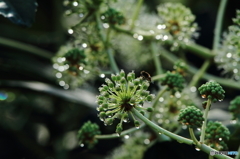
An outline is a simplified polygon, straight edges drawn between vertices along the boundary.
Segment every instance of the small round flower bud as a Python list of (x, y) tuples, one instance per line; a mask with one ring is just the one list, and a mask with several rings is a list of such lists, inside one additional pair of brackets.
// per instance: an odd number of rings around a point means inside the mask
[(203, 123), (204, 120), (203, 115), (200, 109), (199, 109), (194, 106), (189, 106), (184, 109), (181, 109), (180, 112), (179, 116), (178, 121), (190, 127), (191, 128), (197, 127), (201, 127)]
[(153, 112), (153, 108), (149, 107), (147, 109), (148, 112)]
[(134, 124), (136, 128), (139, 128), (140, 126), (140, 122), (136, 120), (134, 120)]
[(218, 101), (222, 101), (224, 99), (225, 95), (224, 96), (225, 91), (223, 89), (218, 83), (214, 81), (211, 81), (204, 84), (198, 88), (199, 91), (202, 97), (202, 98), (206, 98), (210, 99), (214, 102)]
[(116, 128), (116, 133), (120, 135), (123, 130), (122, 125), (123, 124), (119, 123)]
[(119, 74), (120, 76), (125, 78), (125, 73), (122, 69)]

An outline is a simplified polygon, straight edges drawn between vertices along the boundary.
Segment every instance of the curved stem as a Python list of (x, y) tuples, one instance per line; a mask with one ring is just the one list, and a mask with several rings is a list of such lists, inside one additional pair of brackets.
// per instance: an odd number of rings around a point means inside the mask
[(120, 137), (119, 134), (116, 133), (107, 135), (95, 135), (95, 138), (98, 139), (109, 139), (118, 138), (134, 132), (141, 129), (145, 127), (145, 124), (142, 125), (138, 128), (132, 128), (121, 132), (121, 133)]
[(204, 117), (204, 122), (202, 126), (200, 140), (201, 143), (204, 143), (205, 135), (205, 131), (207, 123), (207, 119), (209, 110), (210, 109), (211, 101), (209, 98), (207, 101), (207, 104), (204, 112), (203, 119)]
[(156, 42), (154, 41), (152, 41), (150, 45), (150, 47), (151, 51), (155, 66), (158, 76), (159, 75), (163, 73), (161, 65), (161, 61), (160, 61), (156, 46)]
[(199, 143), (195, 136), (192, 128), (189, 128), (189, 131), (191, 138), (195, 144), (195, 145), (199, 145)]
[(139, 112), (134, 108), (130, 110), (132, 111), (131, 112), (135, 115), (147, 125), (158, 132), (176, 140), (181, 143), (185, 143), (189, 145), (192, 145), (193, 143), (193, 141), (178, 135), (177, 135), (162, 128), (148, 119)]
[(210, 65), (210, 60), (207, 60), (207, 62), (206, 60), (200, 69), (193, 77), (189, 85), (190, 87), (195, 86), (196, 86), (198, 82), (206, 71), (207, 69)]
[(13, 48), (20, 50), (25, 51), (27, 52), (38, 56), (49, 60), (50, 59), (52, 58), (52, 53), (48, 51), (42, 49), (29, 44), (27, 44), (20, 42), (14, 40), (1, 37), (0, 38), (0, 45), (1, 45)]
[(216, 23), (214, 33), (213, 49), (215, 51), (218, 47), (218, 45), (220, 41), (220, 34), (222, 29), (222, 25), (223, 17), (225, 11), (227, 0), (221, 0), (221, 2), (218, 10)]
[(135, 10), (135, 11), (132, 18), (132, 22), (130, 28), (131, 31), (133, 29), (135, 25), (135, 21), (137, 20), (139, 14), (143, 1), (144, 0), (138, 0), (137, 7)]

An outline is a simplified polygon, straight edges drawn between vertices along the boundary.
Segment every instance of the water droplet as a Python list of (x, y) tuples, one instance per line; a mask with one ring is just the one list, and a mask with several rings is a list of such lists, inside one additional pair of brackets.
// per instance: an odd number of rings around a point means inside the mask
[(235, 120), (231, 120), (230, 123), (232, 124), (236, 124), (237, 121)]
[(82, 143), (81, 142), (80, 147), (84, 147), (84, 144)]
[(205, 98), (206, 98), (206, 95), (205, 94), (200, 97)]
[(125, 139), (129, 139), (129, 135), (125, 135), (124, 137)]
[(222, 99), (217, 100), (220, 102), (221, 102), (224, 100)]
[(197, 151), (199, 151), (201, 150), (197, 147), (195, 147), (196, 152)]
[(137, 126), (136, 129), (139, 129), (141, 127)]
[(118, 138), (120, 135), (120, 133), (117, 133)]
[(148, 145), (150, 142), (150, 140), (149, 139), (145, 139), (144, 142), (144, 144)]
[(159, 132), (159, 136), (160, 135), (163, 133)]
[(219, 141), (222, 141), (222, 138), (219, 138)]

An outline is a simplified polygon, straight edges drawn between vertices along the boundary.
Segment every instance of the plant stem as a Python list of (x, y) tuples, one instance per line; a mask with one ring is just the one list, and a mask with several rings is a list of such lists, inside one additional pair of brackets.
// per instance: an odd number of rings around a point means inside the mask
[(118, 67), (114, 58), (112, 51), (113, 50), (109, 48), (110, 32), (110, 27), (107, 31), (107, 35), (105, 36), (103, 32), (103, 29), (102, 24), (100, 18), (99, 12), (97, 12), (95, 13), (97, 24), (97, 26), (99, 30), (98, 33), (99, 31), (99, 35), (101, 39), (104, 43), (105, 50), (108, 56), (110, 63), (110, 65), (112, 69), (115, 73), (118, 73), (119, 71)]
[(207, 62), (206, 60), (200, 69), (193, 77), (189, 85), (189, 87), (196, 86), (198, 82), (206, 71), (207, 69), (210, 65), (210, 60), (207, 60)]
[(194, 134), (193, 129), (189, 127), (189, 131), (191, 138), (195, 144), (196, 145), (200, 144), (199, 143)]
[(158, 132), (176, 140), (181, 143), (185, 143), (189, 145), (192, 145), (193, 143), (193, 141), (183, 137), (175, 134), (164, 129), (154, 123), (141, 114), (139, 111), (134, 108), (133, 109), (132, 107), (131, 112), (135, 115), (147, 125)]
[(145, 124), (144, 124), (142, 125), (137, 129), (138, 128), (134, 128), (136, 127), (123, 131), (122, 130), (120, 137), (117, 133), (106, 135), (95, 135), (95, 138), (98, 139), (109, 139), (118, 138), (134, 132), (141, 129), (145, 127)]
[(139, 14), (143, 1), (144, 0), (138, 0), (137, 6), (134, 13), (133, 12), (132, 22), (130, 26), (130, 30), (132, 30), (133, 29), (135, 25), (135, 21), (137, 20)]
[(205, 135), (205, 131), (207, 123), (207, 119), (209, 110), (210, 109), (211, 101), (209, 98), (207, 101), (207, 104), (204, 112), (203, 119), (204, 117), (204, 122), (202, 126), (200, 140), (201, 143), (204, 143)]
[(150, 47), (151, 51), (155, 66), (158, 76), (159, 75), (163, 73), (161, 65), (161, 61), (160, 61), (156, 46), (156, 42), (155, 41), (151, 41)]
[(240, 147), (239, 145), (238, 152), (238, 153), (235, 157), (235, 159), (240, 159)]
[(27, 44), (20, 42), (14, 40), (1, 37), (0, 38), (0, 45), (6, 46), (12, 48), (13, 48), (27, 52), (38, 56), (44, 58), (48, 60), (52, 58), (52, 54), (54, 53), (48, 52), (50, 51), (44, 50), (42, 49), (29, 44)]
[(218, 10), (216, 23), (214, 33), (213, 49), (215, 51), (218, 47), (220, 40), (220, 34), (222, 29), (222, 25), (223, 17), (225, 11), (227, 0), (221, 0), (221, 2)]
[[(159, 92), (155, 98), (154, 102), (153, 103), (152, 108), (154, 111), (156, 107), (159, 101), (159, 99), (167, 90), (167, 86), (166, 86), (160, 91)], [(150, 116), (149, 114), (149, 119), (151, 120), (153, 116), (153, 113), (155, 112), (151, 112)]]

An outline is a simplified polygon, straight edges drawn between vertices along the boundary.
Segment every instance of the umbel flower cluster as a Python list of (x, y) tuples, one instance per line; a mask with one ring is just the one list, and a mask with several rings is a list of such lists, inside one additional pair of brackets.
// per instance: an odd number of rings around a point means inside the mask
[(150, 108), (143, 108), (143, 105), (146, 100), (150, 102), (154, 99), (154, 95), (149, 93), (147, 90), (149, 86), (149, 82), (141, 77), (135, 78), (135, 73), (133, 72), (128, 73), (126, 78), (125, 72), (122, 69), (119, 74), (113, 75), (112, 73), (111, 80), (108, 78), (105, 79), (106, 84), (104, 84), (99, 88), (100, 94), (97, 98), (97, 102), (99, 106), (97, 109), (99, 112), (99, 116), (102, 121), (104, 121), (105, 125), (111, 125), (115, 119), (120, 119), (120, 123), (117, 126), (116, 131), (119, 135), (123, 129), (121, 123), (129, 121), (129, 113), (133, 119), (136, 127), (139, 127), (140, 125), (139, 121), (136, 120), (130, 110), (134, 108), (144, 114), (144, 110), (151, 111), (153, 110)]
[(234, 98), (230, 103), (229, 110), (232, 114), (233, 115), (233, 119), (235, 119), (239, 118), (240, 120), (240, 96), (238, 96)]
[(79, 129), (77, 137), (78, 137), (80, 146), (82, 146), (82, 147), (86, 144), (89, 149), (94, 147), (95, 143), (96, 145), (98, 141), (95, 137), (95, 135), (100, 135), (101, 133), (99, 129), (99, 126), (96, 124), (89, 121), (87, 122), (85, 122), (83, 126)]
[(101, 18), (104, 23), (110, 23), (108, 24), (113, 25), (117, 24), (120, 25), (124, 24), (125, 20), (125, 19), (121, 12), (118, 11), (112, 8), (109, 8), (107, 11), (102, 14)]
[(202, 97), (203, 98), (207, 98), (211, 100), (213, 102), (222, 101), (224, 99), (225, 95), (224, 96), (225, 92), (222, 87), (222, 86), (218, 84), (218, 83), (214, 81), (209, 81), (211, 82), (208, 82), (199, 87), (198, 89)]
[(240, 28), (240, 10), (237, 10), (237, 14), (236, 18), (233, 19), (233, 25), (229, 26), (228, 31), (229, 32), (225, 33), (221, 45), (219, 45), (219, 49), (217, 50), (217, 54), (215, 57), (215, 61), (219, 66), (219, 68), (223, 69), (223, 73), (235, 79), (236, 80), (240, 80), (240, 44), (239, 40)]
[(202, 111), (194, 106), (189, 106), (185, 108), (180, 110), (180, 112), (179, 116), (178, 121), (185, 125), (189, 126), (191, 128), (197, 127), (198, 128), (202, 126), (204, 120)]
[(157, 27), (159, 29), (163, 31), (166, 36), (170, 39), (175, 40), (175, 42), (172, 47), (171, 49), (173, 50), (176, 48), (178, 48), (181, 42), (187, 43), (191, 42), (191, 41), (193, 37), (197, 37), (197, 32), (196, 34), (197, 28), (197, 24), (193, 22), (195, 21), (195, 16), (191, 13), (190, 9), (186, 8), (186, 7), (179, 3), (166, 3), (162, 5), (161, 5), (157, 8), (158, 10), (158, 14), (160, 17), (162, 21)]
[(205, 143), (209, 145), (213, 148), (217, 150), (227, 150), (227, 144), (225, 142), (229, 140), (230, 134), (229, 130), (223, 125), (221, 124), (223, 123), (217, 122), (209, 121), (207, 125), (206, 131), (205, 142)]

